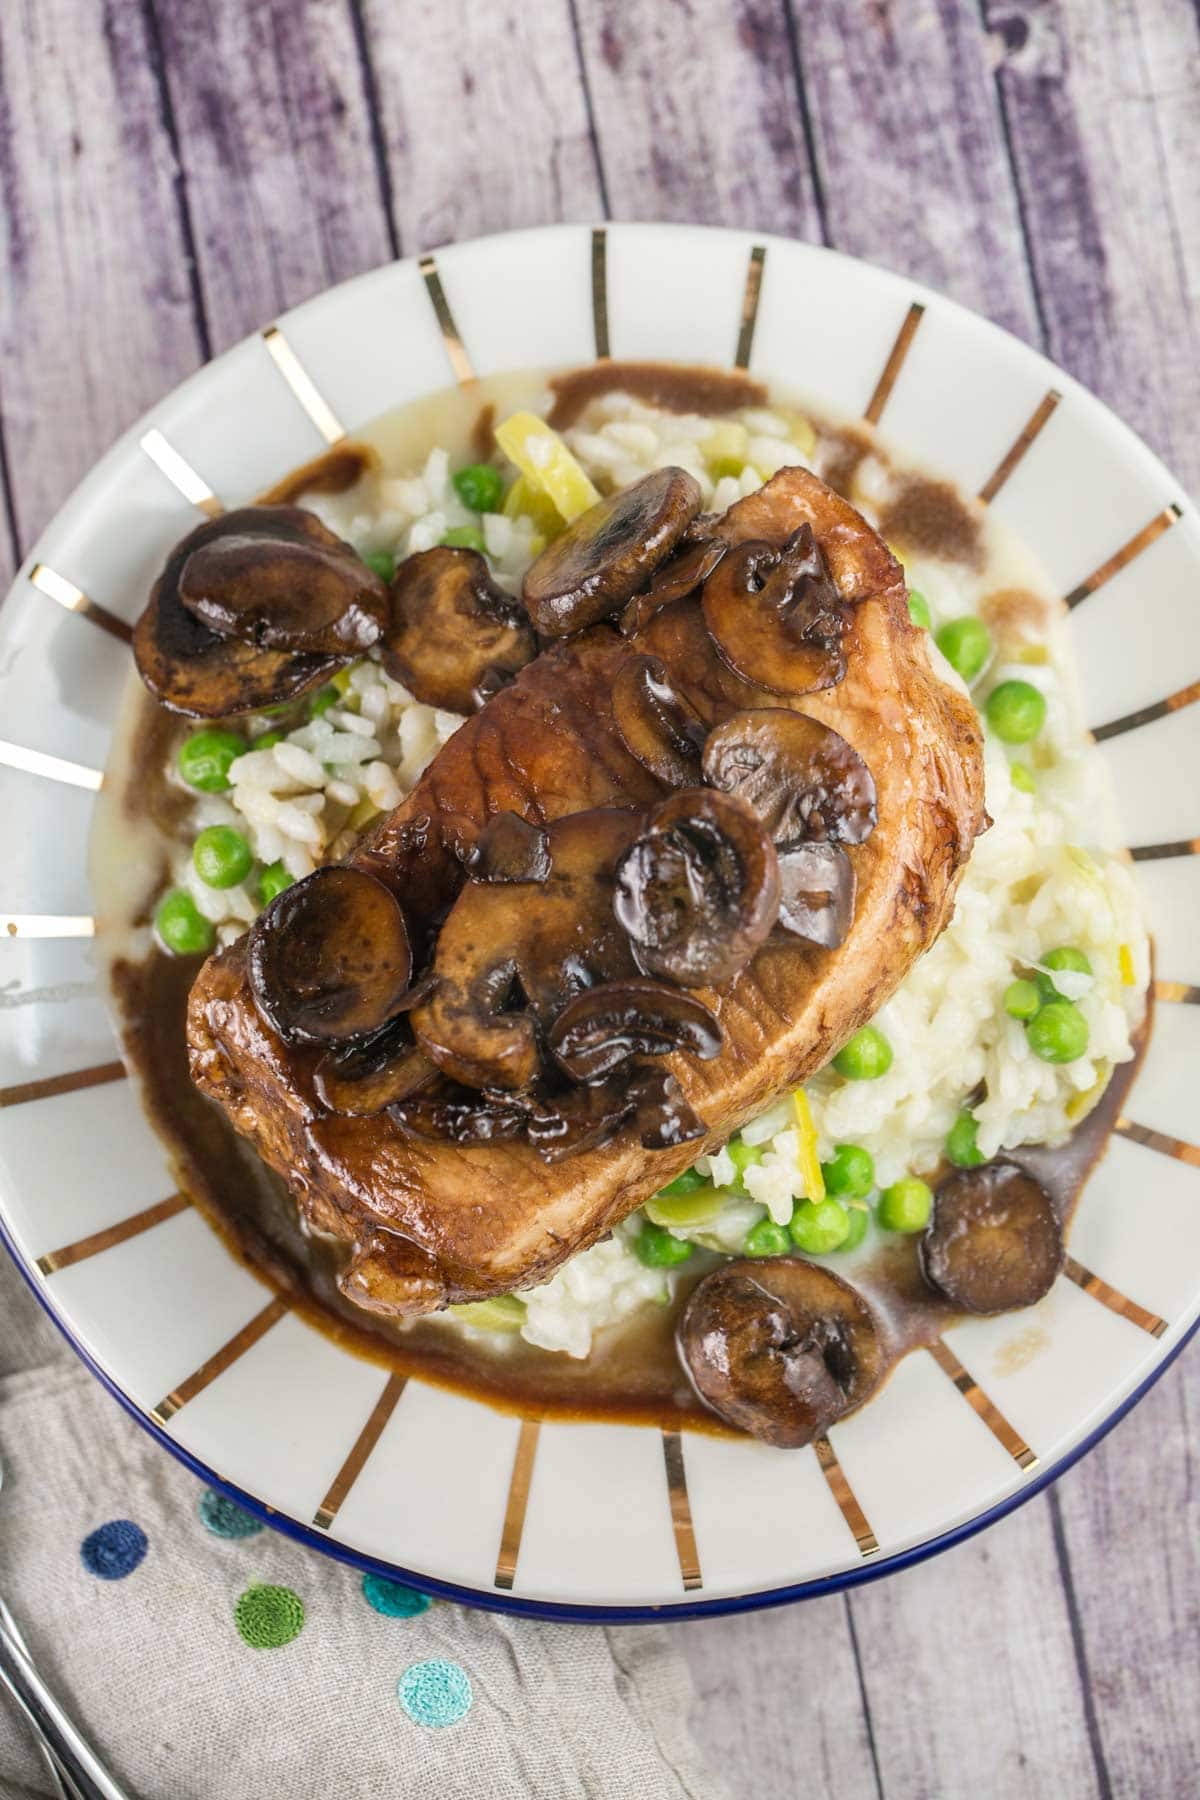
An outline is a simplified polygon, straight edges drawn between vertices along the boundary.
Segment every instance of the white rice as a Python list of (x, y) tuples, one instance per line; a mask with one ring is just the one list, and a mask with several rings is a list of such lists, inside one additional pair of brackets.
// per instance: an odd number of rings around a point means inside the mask
[[(1036, 684), (1047, 700), (1047, 722), (1036, 743), (1015, 759), (1037, 762), (1034, 795), (1013, 785), (1009, 751), (988, 736), (985, 791), (993, 826), (979, 841), (963, 878), (953, 922), (875, 1019), (895, 1052), (889, 1073), (874, 1081), (845, 1082), (830, 1067), (807, 1085), (821, 1160), (847, 1141), (871, 1152), (879, 1185), (937, 1166), (947, 1133), (974, 1090), (986, 1089), (973, 1111), (984, 1156), (1031, 1142), (1060, 1142), (1099, 1092), (1113, 1065), (1129, 1059), (1149, 977), (1149, 949), (1131, 876), (1110, 848), (1118, 842), (1104, 767), (1082, 728), (1061, 621), (1047, 602), (1046, 622), (1011, 664), (989, 667), (973, 694), (980, 706), (995, 684), (1014, 675)], [(349, 850), (367, 815), (394, 807), (462, 720), (419, 703), (370, 657), (342, 673), (338, 703), (267, 750), (252, 750), (233, 762), (229, 793), (197, 798), (190, 827), (226, 823), (245, 832), (261, 865), (280, 860), (295, 879)], [(696, 476), (706, 509), (723, 510), (785, 464), (803, 462), (820, 470), (826, 449), (798, 414), (782, 409), (747, 408), (718, 420), (666, 413), (623, 394), (595, 400), (566, 441), (602, 491), (626, 485), (651, 469), (677, 463)], [(522, 1337), (540, 1347), (584, 1358), (596, 1332), (671, 1296), (673, 1274), (643, 1267), (632, 1247), (642, 1222), (638, 1213), (603, 1242), (569, 1260), (549, 1282), (527, 1293)], [(306, 503), (363, 554), (384, 549), (400, 556), (434, 545), (454, 526), (481, 523), (458, 499), (446, 451), (434, 448), (417, 476), (372, 474), (343, 496), (307, 496)], [(765, 1152), (744, 1176), (747, 1197), (729, 1194), (716, 1220), (675, 1234), (729, 1254), (739, 1253), (747, 1231), (765, 1215), (785, 1224), (802, 1192), (795, 1116), (789, 1096), (743, 1129), (742, 1138)], [(1004, 1013), (1003, 991), (1066, 943), (1087, 953), (1093, 977), (1055, 973), (1055, 983), (1080, 1006), (1089, 1027), (1088, 1056), (1063, 1066), (1043, 1062), (1031, 1052), (1023, 1027)], [(977, 608), (987, 593), (1008, 584), (1046, 592), (1027, 558), (988, 521), (984, 527), (989, 558), (982, 576), (930, 559), (907, 561), (910, 585), (925, 594), (937, 626)], [(225, 944), (237, 938), (258, 911), (254, 872), (242, 886), (217, 892), (198, 880), (188, 840), (178, 851), (174, 872)], [(512, 592), (541, 544), (530, 521), (489, 513), (481, 521), (494, 577)], [(853, 498), (868, 517), (879, 517), (894, 479), (884, 459), (868, 455), (857, 470)], [(724, 1150), (697, 1165), (720, 1190), (732, 1186), (735, 1165)], [(740, 474), (727, 473), (716, 456), (745, 458)], [(930, 643), (931, 654), (947, 681), (959, 681)]]

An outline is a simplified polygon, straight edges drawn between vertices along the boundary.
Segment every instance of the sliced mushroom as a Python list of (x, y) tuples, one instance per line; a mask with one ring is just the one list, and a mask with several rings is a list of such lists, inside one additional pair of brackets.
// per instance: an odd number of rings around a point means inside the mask
[(495, 1097), (450, 1081), (442, 1080), (414, 1091), (387, 1107), (389, 1117), (405, 1131), (426, 1139), (472, 1145), (511, 1141), (524, 1137), (527, 1127), (527, 1113), (523, 1108), (505, 1104)]
[(391, 618), (381, 642), (382, 660), (387, 673), (404, 684), (423, 703), (464, 715), (478, 708), (480, 694), (502, 675), (514, 675), (538, 653), (534, 634), (518, 602), (493, 583), (484, 556), (472, 550), (441, 546), (407, 557), (398, 568), (391, 587)]
[(484, 882), (512, 883), (525, 882), (541, 883), (548, 879), (551, 868), (548, 833), (543, 827), (532, 824), (511, 810), (497, 814), (487, 822), (464, 859), (464, 865), (474, 879)]
[(551, 871), (541, 884), (468, 881), (442, 925), (433, 960), (438, 987), (412, 1014), (416, 1039), (440, 1068), (467, 1085), (513, 1090), (531, 1085), (540, 1067), (540, 1038), (575, 994), (597, 982), (637, 974), (628, 942), (613, 914), (613, 869), (641, 826), (641, 814), (604, 808), (569, 815), (548, 826)]
[(681, 1315), (677, 1336), (679, 1355), (701, 1399), (727, 1423), (779, 1447), (802, 1447), (867, 1398), (880, 1380), (884, 1361), (877, 1319), (862, 1295), (833, 1272), (795, 1257), (731, 1261), (699, 1282)]
[(362, 654), (378, 641), (389, 614), (386, 584), (312, 514), (297, 507), (250, 507), (224, 517), (225, 531), (198, 545), (188, 556), (179, 573), (178, 593), (181, 604), (213, 632), (264, 649), (344, 657)]
[(663, 607), (675, 599), (685, 599), (707, 581), (729, 547), (722, 538), (701, 538), (692, 545), (686, 532), (679, 550), (654, 573), (645, 594), (636, 594), (621, 614), (621, 629), (628, 638), (636, 632)]
[(683, 1051), (705, 1061), (718, 1055), (722, 1042), (721, 1027), (712, 1012), (695, 998), (665, 984), (642, 978), (600, 984), (578, 995), (566, 1005), (549, 1033), (549, 1044), (558, 1061), (573, 1081), (596, 1082), (636, 1055), (660, 1056)]
[(572, 1087), (542, 1101), (531, 1110), (527, 1122), (527, 1139), (544, 1162), (555, 1163), (569, 1156), (600, 1148), (612, 1140), (633, 1115), (637, 1104), (622, 1081), (607, 1081), (588, 1086)]
[(388, 888), (369, 874), (347, 866), (328, 866), (283, 891), (259, 916), (248, 935), (249, 984), (259, 1013), (285, 1042), (341, 1042), (377, 1032), (407, 1007), (412, 961), (403, 909)]
[(763, 540), (747, 540), (729, 551), (705, 583), (702, 602), (706, 625), (720, 655), (737, 674), (771, 692), (800, 696), (835, 685), (845, 675), (845, 658), (841, 643), (846, 611), (809, 524), (805, 523), (777, 550)]
[(551, 637), (565, 636), (616, 613), (670, 554), (700, 506), (700, 490), (694, 478), (676, 466), (655, 471), (588, 509), (543, 551), (526, 574), (522, 590), (526, 606), (538, 633)]
[(932, 1219), (921, 1241), (921, 1262), (926, 1278), (954, 1305), (972, 1313), (991, 1314), (1031, 1305), (1047, 1293), (1062, 1269), (1065, 1251), (1062, 1233), (1051, 1198), (1033, 1177), (1010, 1162), (998, 1161), (954, 1172), (937, 1187)]
[(374, 1116), (438, 1078), (438, 1070), (413, 1043), (407, 1024), (397, 1021), (366, 1041), (333, 1048), (322, 1057), (314, 1072), (313, 1085), (318, 1098), (330, 1111), (356, 1117)]
[(843, 942), (853, 919), (856, 885), (854, 872), (847, 853), (840, 845), (822, 842), (798, 844), (778, 851), (781, 887), (779, 925), (788, 932), (827, 948), (835, 948)]
[(741, 800), (705, 789), (689, 789), (671, 796), (650, 815), (648, 827), (623, 857), (617, 869), (615, 913), (633, 944), (634, 956), (643, 973), (689, 987), (723, 984), (734, 977), (768, 935), (779, 913), (780, 871), (773, 843), (750, 807)]
[(660, 658), (636, 654), (620, 665), (612, 689), (613, 718), (623, 743), (635, 758), (660, 780), (674, 787), (698, 785), (700, 778), (700, 756), (706, 728), (692, 707), (672, 687)]
[(167, 709), (193, 717), (228, 718), (290, 700), (326, 680), (346, 656), (313, 655), (266, 649), (215, 633), (183, 606), (179, 593), (180, 576), (190, 557), (260, 510), (252, 508), (207, 520), (179, 542), (169, 556), (134, 630), (133, 645), (136, 664), (143, 683)]
[(627, 1089), (635, 1104), (635, 1116), (642, 1147), (648, 1150), (674, 1148), (705, 1136), (707, 1127), (688, 1102), (676, 1077), (664, 1068), (647, 1068), (637, 1072)]
[(869, 769), (857, 751), (836, 731), (812, 717), (783, 708), (756, 708), (733, 714), (708, 735), (702, 761), (705, 780), (722, 791), (735, 794), (750, 804), (778, 844), (793, 844), (806, 839), (859, 844), (869, 836), (877, 823), (876, 788)]

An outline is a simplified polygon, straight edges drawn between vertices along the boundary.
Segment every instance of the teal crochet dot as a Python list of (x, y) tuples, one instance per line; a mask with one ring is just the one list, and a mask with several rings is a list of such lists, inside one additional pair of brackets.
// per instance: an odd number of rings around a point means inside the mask
[(370, 1606), (379, 1613), (388, 1617), (405, 1618), (416, 1617), (430, 1608), (432, 1601), (430, 1597), (389, 1579), (372, 1573), (366, 1573), (362, 1581), (362, 1591)]
[(446, 1659), (433, 1659), (411, 1665), (400, 1678), (397, 1690), (400, 1703), (413, 1723), (429, 1727), (446, 1727), (460, 1722), (470, 1710), (473, 1698), (471, 1683), (466, 1671), (460, 1664)]
[(233, 1500), (211, 1488), (206, 1488), (201, 1495), (198, 1504), (198, 1513), (203, 1524), (213, 1535), (227, 1539), (239, 1539), (254, 1535), (266, 1528), (262, 1522)]

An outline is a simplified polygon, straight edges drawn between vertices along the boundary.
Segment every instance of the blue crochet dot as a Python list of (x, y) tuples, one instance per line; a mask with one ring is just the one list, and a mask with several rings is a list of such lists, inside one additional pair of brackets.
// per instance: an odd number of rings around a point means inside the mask
[(420, 1615), (431, 1607), (432, 1601), (430, 1597), (389, 1579), (372, 1573), (366, 1573), (362, 1581), (362, 1593), (372, 1608), (382, 1615), (398, 1618), (411, 1618)]
[(82, 1541), (80, 1552), (83, 1563), (90, 1573), (104, 1580), (117, 1580), (129, 1575), (143, 1560), (148, 1547), (147, 1535), (137, 1524), (127, 1519), (114, 1519), (100, 1526)]
[(471, 1708), (473, 1697), (470, 1680), (464, 1668), (458, 1663), (443, 1659), (433, 1659), (411, 1665), (400, 1678), (397, 1690), (402, 1707), (413, 1722), (427, 1727), (446, 1727), (460, 1722)]
[(199, 1499), (198, 1510), (202, 1523), (213, 1535), (227, 1539), (238, 1539), (252, 1536), (265, 1529), (264, 1523), (233, 1500), (211, 1488), (206, 1488)]

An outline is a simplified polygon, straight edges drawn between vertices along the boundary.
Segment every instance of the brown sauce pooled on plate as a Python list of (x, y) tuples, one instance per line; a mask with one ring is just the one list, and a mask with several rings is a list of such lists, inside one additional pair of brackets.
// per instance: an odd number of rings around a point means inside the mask
[(588, 365), (551, 378), (550, 385), (554, 400), (547, 417), (550, 425), (560, 430), (570, 427), (590, 402), (612, 391), (626, 392), (641, 401), (677, 413), (719, 414), (745, 407), (767, 405), (767, 387), (743, 372), (651, 362), (604, 362)]
[(982, 566), (984, 556), (980, 521), (951, 482), (912, 476), (904, 481), (881, 515), (879, 528), (886, 541), (918, 554), (939, 557), (976, 570)]
[[(154, 952), (143, 964), (117, 963), (112, 974), (128, 1054), (140, 1079), (148, 1116), (170, 1151), (180, 1189), (195, 1203), (237, 1256), (288, 1298), (300, 1316), (350, 1351), (399, 1372), (455, 1389), (517, 1414), (729, 1431), (697, 1398), (677, 1357), (674, 1338), (677, 1319), (695, 1283), (720, 1260), (700, 1251), (677, 1286), (673, 1303), (598, 1333), (590, 1356), (582, 1361), (531, 1346), (514, 1333), (492, 1346), (433, 1319), (398, 1328), (366, 1318), (337, 1292), (335, 1260), (323, 1243), (302, 1233), (287, 1189), (236, 1135), (219, 1109), (198, 1092), (188, 1077), (184, 1025), (187, 992), (199, 964)], [(930, 1289), (919, 1270), (918, 1237), (887, 1240), (866, 1260), (827, 1258), (825, 1266), (844, 1274), (876, 1310), (888, 1372), (908, 1352), (931, 1342), (962, 1316)], [(1136, 1059), (1117, 1068), (1100, 1102), (1060, 1149), (1029, 1148), (1005, 1154), (1044, 1185), (1065, 1228), (1136, 1073), (1149, 1033), (1148, 1020), (1139, 1033)]]

